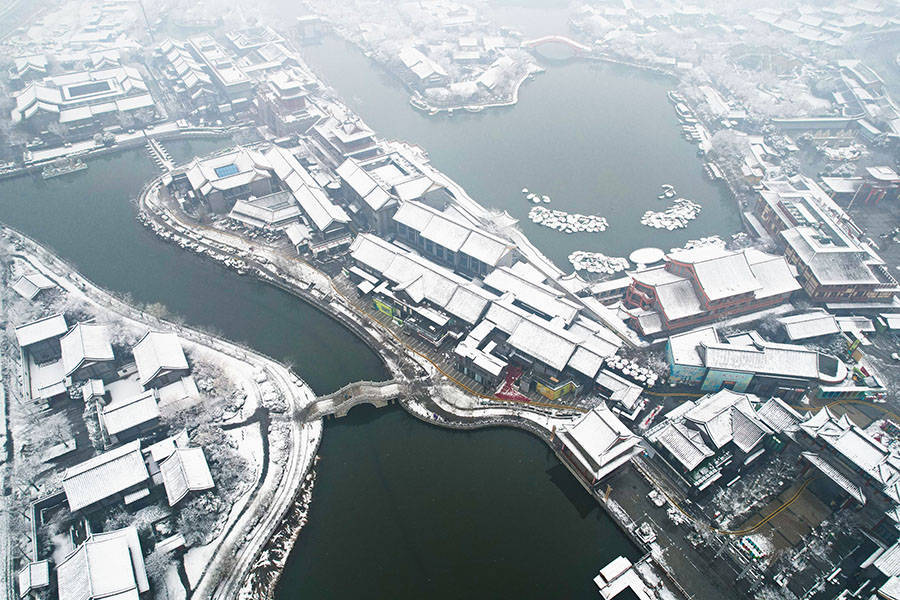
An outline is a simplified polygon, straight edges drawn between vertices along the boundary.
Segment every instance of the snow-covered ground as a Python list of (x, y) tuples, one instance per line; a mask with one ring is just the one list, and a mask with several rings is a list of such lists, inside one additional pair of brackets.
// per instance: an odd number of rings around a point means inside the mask
[[(248, 417), (266, 397), (263, 388), (267, 385), (271, 394), (288, 404), (280, 409), (290, 415), (316, 398), (312, 390), (280, 364), (223, 340), (155, 318), (117, 300), (88, 282), (27, 238), (23, 238), (26, 248), (23, 257), (31, 268), (44, 274), (53, 281), (70, 297), (90, 307), (92, 311), (140, 332), (150, 329), (176, 330), (187, 354), (218, 366), (246, 396), (233, 421)], [(270, 427), (270, 466), (267, 477), (258, 488), (250, 484), (231, 507), (227, 524), (217, 538), (203, 547), (190, 550), (185, 557), (185, 565), (192, 586), (218, 585), (223, 577), (217, 576), (215, 582), (205, 575), (214, 571), (215, 563), (236, 555), (238, 564), (225, 575), (239, 584), (253, 564), (253, 558), (268, 538), (279, 517), (290, 505), (297, 485), (312, 465), (321, 435), (322, 421), (301, 424), (287, 418), (283, 426)], [(257, 474), (263, 465), (262, 439), (257, 423), (228, 432), (238, 442), (235, 446)], [(169, 597), (184, 597), (180, 582)], [(194, 590), (201, 595), (207, 591), (207, 586)]]

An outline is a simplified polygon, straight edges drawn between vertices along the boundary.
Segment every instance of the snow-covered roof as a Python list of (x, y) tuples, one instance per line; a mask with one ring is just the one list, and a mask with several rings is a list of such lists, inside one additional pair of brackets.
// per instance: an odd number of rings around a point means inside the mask
[(713, 394), (709, 394), (696, 401), (693, 407), (683, 413), (683, 418), (705, 434), (707, 439), (717, 448), (721, 448), (733, 441), (743, 452), (748, 453), (768, 434), (773, 433), (756, 415), (751, 403), (751, 395), (735, 393), (727, 388)]
[(37, 272), (31, 272), (23, 275), (16, 280), (11, 286), (14, 291), (27, 300), (32, 300), (42, 291), (51, 289), (57, 286), (47, 277), (41, 273)]
[(673, 363), (677, 365), (703, 366), (703, 358), (699, 350), (702, 343), (717, 343), (720, 341), (715, 328), (711, 326), (671, 336), (668, 341)]
[(599, 386), (608, 390), (609, 400), (620, 403), (626, 410), (631, 411), (637, 406), (643, 391), (642, 387), (629, 381), (610, 371), (603, 369), (597, 375), (594, 382)]
[(298, 222), (292, 222), (287, 225), (284, 230), (292, 245), (296, 246), (301, 245), (309, 241), (311, 233), (308, 227)]
[(264, 156), (280, 179), (285, 182), (302, 209), (319, 231), (325, 231), (335, 225), (342, 225), (349, 222), (350, 218), (342, 208), (334, 204), (316, 180), (297, 160), (289, 150), (275, 145), (266, 151)]
[(335, 170), (339, 177), (374, 211), (378, 211), (388, 204), (392, 198), (389, 192), (379, 186), (378, 182), (352, 158), (348, 158)]
[(691, 281), (686, 278), (679, 278), (678, 280), (659, 285), (655, 289), (658, 303), (667, 318), (671, 321), (703, 313), (704, 309)]
[(821, 457), (820, 455), (814, 452), (802, 452), (801, 456), (840, 487), (861, 504), (865, 504), (867, 499), (862, 489), (857, 485), (835, 465)]
[(44, 340), (55, 338), (64, 335), (69, 328), (62, 314), (55, 314), (27, 324), (16, 327), (15, 331), (18, 344), (23, 348)]
[(508, 365), (506, 361), (492, 354), (486, 349), (478, 348), (482, 340), (491, 331), (483, 332), (484, 329), (493, 330), (492, 326), (488, 321), (483, 321), (475, 328), (454, 349), (454, 353), (459, 356), (471, 360), (473, 364), (485, 372), (495, 377), (499, 377)]
[(875, 326), (871, 319), (863, 316), (838, 316), (835, 319), (841, 331), (849, 333), (871, 333), (875, 332)]
[(453, 315), (473, 325), (481, 315), (491, 299), (495, 296), (455, 273), (420, 256), (370, 234), (359, 234), (351, 244), (350, 253), (354, 260), (394, 284), (394, 291), (403, 291), (416, 303), (426, 300)]
[(670, 260), (692, 265), (697, 280), (703, 292), (710, 301), (718, 300), (741, 294), (758, 290), (761, 286), (757, 281), (743, 252), (730, 252), (708, 246), (686, 250), (682, 250), (669, 255)]
[(900, 540), (886, 549), (874, 560), (873, 565), (886, 576), (891, 577), (900, 575)]
[(119, 434), (127, 430), (150, 422), (160, 417), (156, 392), (152, 390), (138, 395), (122, 399), (114, 400), (101, 409), (101, 418), (107, 433), (111, 436)]
[(302, 212), (296, 200), (291, 192), (283, 190), (257, 198), (240, 199), (236, 201), (229, 214), (230, 218), (235, 219), (256, 227), (277, 227), (298, 219)]
[(811, 227), (798, 227), (781, 231), (782, 237), (800, 259), (809, 269), (820, 285), (832, 285), (876, 284), (880, 283), (868, 264), (872, 259), (871, 255), (862, 249), (854, 248), (820, 248), (813, 240), (820, 237), (819, 233)]
[(559, 371), (565, 368), (576, 349), (577, 345), (561, 332), (561, 328), (554, 327), (549, 323), (533, 315), (529, 315), (521, 320), (512, 333), (507, 341), (513, 347)]
[(584, 346), (579, 346), (569, 359), (568, 366), (569, 367), (589, 378), (594, 378), (597, 374), (604, 361), (604, 357), (600, 356)]
[(492, 296), (480, 288), (470, 285), (458, 287), (444, 307), (447, 312), (467, 323), (472, 324), (476, 323), (485, 310), (485, 306)]
[(237, 147), (232, 151), (209, 158), (203, 159), (196, 159), (186, 168), (186, 175), (192, 188), (203, 194), (207, 194), (214, 190), (224, 191), (240, 187), (253, 181), (271, 178), (270, 172), (271, 164), (260, 152), (243, 147)]
[[(844, 380), (847, 373), (846, 366), (836, 359), (799, 345), (779, 344), (768, 342), (745, 345), (730, 343), (710, 343), (702, 342), (699, 347), (706, 367), (713, 369), (769, 375), (779, 377), (788, 377), (821, 381), (825, 383), (836, 383)], [(831, 366), (836, 367), (835, 372), (831, 373), (825, 370)]]
[(164, 332), (150, 331), (133, 347), (133, 353), (141, 384), (145, 386), (149, 383), (163, 371), (188, 370), (188, 364), (179, 337), (174, 332)]
[(491, 267), (497, 266), (503, 258), (512, 252), (513, 244), (493, 234), (489, 233), (447, 213), (439, 211), (417, 201), (403, 202), (392, 219), (416, 231), (425, 238), (454, 252), (460, 252), (474, 258)]
[(593, 475), (596, 480), (606, 476), (625, 463), (633, 456), (641, 452), (639, 447), (640, 437), (631, 433), (628, 429), (612, 412), (605, 404), (601, 403), (572, 425), (561, 429), (558, 434), (561, 441), (572, 453)]
[(34, 562), (29, 562), (18, 572), (19, 594), (20, 599), (28, 597), (32, 590), (36, 590), (48, 587), (50, 583), (49, 567), (49, 563), (47, 559)]
[(577, 315), (580, 307), (566, 298), (562, 292), (554, 289), (542, 283), (535, 283), (521, 276), (517, 270), (506, 267), (499, 267), (490, 272), (484, 279), (484, 284), (502, 293), (512, 293), (518, 301), (537, 312), (552, 318), (560, 318), (567, 324), (571, 323)]
[(103, 397), (106, 391), (104, 383), (102, 379), (90, 379), (81, 386), (83, 401), (86, 403), (97, 397)]
[(762, 299), (793, 292), (799, 290), (801, 286), (794, 275), (789, 264), (783, 256), (768, 254), (755, 249), (745, 249), (743, 252), (751, 271), (760, 287), (754, 291), (754, 298)]
[(129, 443), (94, 457), (67, 469), (64, 474), (62, 483), (71, 512), (76, 511), (147, 481), (149, 476), (141, 451), (140, 439)]
[(896, 504), (900, 504), (900, 459), (883, 444), (857, 426), (845, 415), (838, 417), (826, 407), (821, 409), (809, 419), (798, 426), (811, 437), (823, 443), (829, 447), (857, 470), (864, 473), (881, 486), (882, 492)]
[(57, 565), (59, 600), (137, 600), (138, 596), (150, 589), (136, 527), (132, 526), (108, 532), (91, 534), (81, 545)]
[(776, 397), (772, 397), (757, 408), (757, 417), (773, 431), (778, 432), (791, 431), (804, 420), (803, 416), (780, 399)]
[(895, 331), (896, 330), (900, 330), (900, 313), (880, 313), (879, 316), (881, 320), (889, 330)]
[(820, 336), (837, 334), (840, 330), (837, 321), (833, 315), (821, 309), (777, 319), (784, 328), (789, 339), (796, 341)]
[(60, 341), (62, 353), (62, 357), (66, 375), (70, 375), (87, 362), (112, 361), (114, 356), (107, 329), (104, 325), (77, 323)]
[(215, 486), (202, 448), (192, 447), (190, 448), (176, 448), (172, 454), (159, 465), (169, 505), (173, 506), (179, 502), (191, 491), (201, 491), (211, 489)]
[(700, 433), (689, 429), (679, 422), (667, 420), (647, 433), (647, 439), (665, 448), (686, 470), (691, 471), (701, 464), (705, 459), (714, 456), (715, 452), (705, 444)]
[(31, 118), (39, 109), (59, 114), (60, 123), (72, 122), (89, 119), (107, 112), (120, 111), (124, 112), (153, 106), (154, 102), (139, 71), (133, 68), (116, 65), (112, 68), (98, 69), (64, 74), (47, 78), (39, 82), (32, 82), (16, 95), (16, 106), (11, 113), (14, 122)]
[(411, 46), (406, 46), (399, 51), (398, 57), (405, 67), (415, 74), (421, 81), (435, 76), (446, 77), (447, 73), (440, 65), (426, 56), (419, 50)]

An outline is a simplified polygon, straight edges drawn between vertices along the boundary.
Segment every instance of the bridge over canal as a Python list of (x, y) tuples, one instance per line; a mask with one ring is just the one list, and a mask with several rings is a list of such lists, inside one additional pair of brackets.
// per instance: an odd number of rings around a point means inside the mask
[(312, 403), (305, 408), (303, 412), (305, 419), (316, 419), (331, 416), (337, 418), (346, 416), (353, 407), (366, 404), (379, 408), (392, 404), (412, 392), (412, 382), (405, 380), (392, 379), (384, 382), (359, 381), (351, 383), (330, 394), (320, 396)]
[(522, 47), (529, 49), (539, 49), (540, 46), (550, 44), (562, 44), (567, 46), (574, 50), (576, 54), (587, 53), (591, 51), (590, 47), (582, 43), (576, 41), (568, 37), (560, 35), (549, 35), (522, 42)]

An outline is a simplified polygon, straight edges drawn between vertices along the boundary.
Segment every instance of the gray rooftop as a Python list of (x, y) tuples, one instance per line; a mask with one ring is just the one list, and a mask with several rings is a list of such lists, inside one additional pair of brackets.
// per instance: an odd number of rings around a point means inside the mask
[(59, 337), (65, 334), (68, 330), (68, 326), (63, 315), (57, 314), (37, 320), (33, 322), (16, 327), (15, 331), (18, 344), (23, 348), (41, 341)]
[(146, 481), (150, 478), (141, 453), (141, 442), (137, 440), (96, 456), (65, 470), (62, 483), (70, 509), (75, 511), (91, 505)]

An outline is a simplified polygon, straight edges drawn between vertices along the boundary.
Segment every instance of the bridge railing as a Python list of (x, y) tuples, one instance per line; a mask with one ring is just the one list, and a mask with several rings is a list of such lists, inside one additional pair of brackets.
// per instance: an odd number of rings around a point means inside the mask
[(298, 417), (305, 420), (339, 412), (344, 406), (351, 407), (359, 403), (384, 400), (385, 396), (379, 392), (391, 386), (399, 387), (397, 395), (402, 395), (407, 390), (408, 382), (392, 379), (379, 382), (367, 381), (359, 381), (348, 384), (336, 391), (318, 398), (299, 412)]
[(329, 400), (343, 399), (355, 391), (365, 388), (372, 388), (381, 389), (399, 383), (395, 378), (389, 380), (377, 382), (369, 380), (352, 382), (329, 394), (318, 397), (316, 403)]

